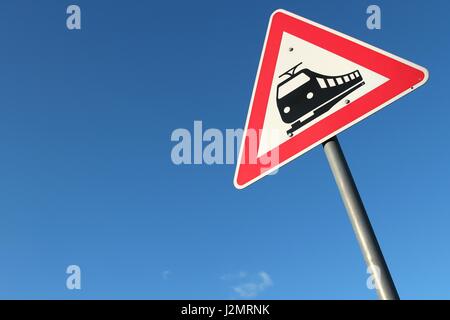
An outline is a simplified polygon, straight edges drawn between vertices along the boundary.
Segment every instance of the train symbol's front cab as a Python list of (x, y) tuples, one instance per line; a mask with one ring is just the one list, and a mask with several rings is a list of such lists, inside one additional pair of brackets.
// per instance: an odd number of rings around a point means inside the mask
[(288, 136), (292, 136), (294, 131), (328, 111), (338, 102), (355, 90), (364, 85), (363, 79), (359, 71), (340, 76), (327, 76), (319, 74), (305, 68), (295, 74), (295, 66), (290, 74), (289, 72), (282, 74), (290, 77), (282, 82), (277, 86), (277, 105), (282, 121), (293, 125), (287, 132)]

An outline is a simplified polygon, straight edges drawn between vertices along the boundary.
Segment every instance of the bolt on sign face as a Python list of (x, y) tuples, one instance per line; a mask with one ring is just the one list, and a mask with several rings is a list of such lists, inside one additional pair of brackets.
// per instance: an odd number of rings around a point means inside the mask
[(268, 29), (250, 104), (234, 180), (235, 186), (240, 189), (244, 188), (328, 139), (379, 110), (425, 83), (429, 77), (426, 69), (415, 64), (336, 31), (283, 10), (277, 10), (272, 14)]

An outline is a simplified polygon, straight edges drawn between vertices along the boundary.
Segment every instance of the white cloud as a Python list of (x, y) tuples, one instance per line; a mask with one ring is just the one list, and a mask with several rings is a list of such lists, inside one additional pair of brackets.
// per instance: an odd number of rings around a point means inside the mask
[(164, 270), (162, 273), (162, 277), (164, 280), (168, 280), (169, 276), (171, 275), (171, 271), (169, 270)]
[(267, 272), (261, 271), (256, 275), (252, 277), (248, 277), (248, 274), (244, 272), (240, 272), (240, 273), (236, 275), (241, 277), (235, 279), (244, 279), (251, 278), (247, 281), (237, 285), (232, 288), (235, 293), (239, 294), (240, 297), (245, 298), (249, 298), (254, 297), (258, 295), (274, 284), (270, 276)]

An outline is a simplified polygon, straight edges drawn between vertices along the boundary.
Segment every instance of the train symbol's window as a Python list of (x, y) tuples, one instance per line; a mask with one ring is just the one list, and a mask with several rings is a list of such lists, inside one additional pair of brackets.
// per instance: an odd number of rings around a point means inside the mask
[(356, 71), (355, 73), (356, 77), (360, 77), (360, 75), (359, 71)]
[(336, 84), (334, 80), (335, 79), (330, 78), (328, 79), (327, 80), (329, 84), (331, 88), (332, 87), (336, 86)]
[(336, 80), (338, 84), (338, 85), (342, 85), (344, 83), (342, 78), (341, 77), (337, 77), (339, 78), (336, 78)]
[(325, 80), (321, 78), (316, 78), (321, 88), (327, 88), (327, 86)]
[(346, 75), (345, 77), (344, 75), (344, 80), (345, 82), (349, 82), (350, 80), (350, 78)]
[(355, 78), (354, 74), (350, 74), (350, 79), (352, 80), (356, 79)]
[(278, 92), (278, 98), (282, 98), (289, 94), (295, 90), (302, 86), (310, 80), (310, 78), (304, 73), (299, 73), (299, 74), (290, 79), (279, 87)]

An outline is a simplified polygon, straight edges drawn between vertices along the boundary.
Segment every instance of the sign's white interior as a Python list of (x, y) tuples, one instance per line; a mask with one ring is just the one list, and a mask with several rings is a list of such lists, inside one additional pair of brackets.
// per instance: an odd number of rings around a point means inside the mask
[(321, 74), (331, 76), (340, 76), (358, 70), (363, 78), (365, 84), (347, 96), (327, 112), (302, 127), (293, 134), (296, 135), (326, 117), (347, 105), (345, 100), (354, 101), (387, 81), (387, 78), (337, 55), (292, 35), (285, 32), (283, 34), (270, 94), (258, 151), (258, 158), (291, 138), (285, 133), (292, 125), (283, 122), (279, 113), (276, 101), (277, 87), (279, 83), (286, 79), (286, 76), (279, 78), (279, 76), (301, 62), (303, 63), (295, 70), (297, 71), (306, 68)]

